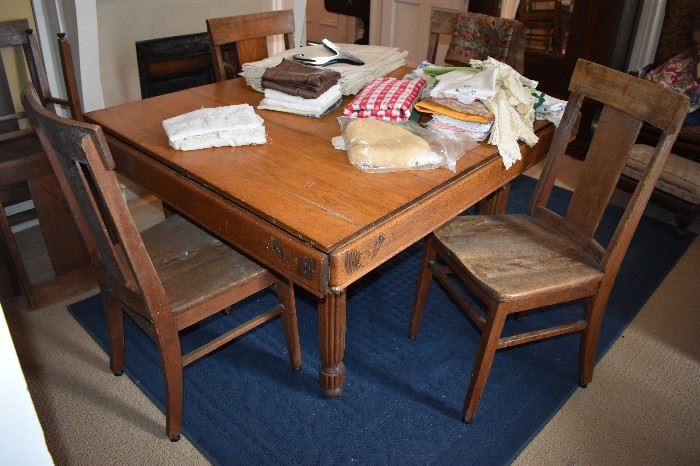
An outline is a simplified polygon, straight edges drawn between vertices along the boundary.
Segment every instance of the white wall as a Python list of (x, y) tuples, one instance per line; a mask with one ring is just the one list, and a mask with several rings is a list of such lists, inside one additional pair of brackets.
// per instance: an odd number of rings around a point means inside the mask
[(629, 58), (628, 71), (637, 71), (641, 68), (653, 62), (656, 52), (665, 14), (666, 0), (644, 0), (643, 7), (640, 16), (632, 51)]
[(135, 41), (206, 31), (205, 19), (210, 18), (272, 10), (272, 1), (246, 0), (196, 0), (97, 0), (97, 27), (99, 39), (99, 65), (105, 107), (140, 99), (140, 92), (135, 47)]
[(3, 311), (0, 304), (0, 410), (3, 420), (0, 424), (0, 464), (19, 466), (25, 465), (40, 466), (54, 464), (48, 451), (40, 424), (33, 404), (12, 342)]
[(100, 76), (99, 38), (97, 18), (98, 18), (95, 0), (62, 0), (65, 25), (73, 51), (76, 74), (81, 87), (82, 104), (85, 111), (104, 108), (104, 101)]

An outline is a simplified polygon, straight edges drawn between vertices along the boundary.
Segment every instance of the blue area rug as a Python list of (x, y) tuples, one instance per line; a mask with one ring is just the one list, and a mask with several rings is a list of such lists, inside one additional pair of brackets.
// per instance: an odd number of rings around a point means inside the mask
[[(315, 299), (299, 289), (297, 296), (300, 332), (304, 365), (300, 372), (291, 371), (278, 319), (186, 368), (183, 432), (214, 464), (503, 464), (512, 461), (578, 387), (579, 334), (499, 351), (475, 420), (470, 426), (460, 421), (461, 408), (479, 335), (437, 284), (432, 286), (420, 335), (415, 342), (406, 337), (422, 243), (417, 244), (349, 288), (347, 318), (346, 383), (343, 397), (327, 400), (319, 392)], [(608, 349), (690, 244), (693, 238), (679, 239), (671, 226), (644, 217), (629, 250), (610, 299), (601, 334), (599, 356)], [(126, 374), (163, 410), (163, 385), (159, 361), (153, 343), (127, 318), (126, 337)], [(274, 297), (266, 295), (254, 298), (227, 315), (220, 314), (183, 334), (183, 350), (187, 350), (245, 318), (247, 312), (271, 305)], [(103, 348), (108, 348), (106, 325), (99, 295), (70, 306), (70, 311)], [(521, 321), (509, 321), (507, 333), (575, 319), (582, 315), (582, 307), (576, 304), (531, 313)], [(533, 180), (522, 176), (514, 184), (509, 208), (515, 212), (524, 212), (535, 184)], [(610, 208), (601, 226), (601, 240), (607, 243), (613, 222), (621, 215), (621, 209)], [(556, 188), (551, 205), (563, 207), (570, 193)]]

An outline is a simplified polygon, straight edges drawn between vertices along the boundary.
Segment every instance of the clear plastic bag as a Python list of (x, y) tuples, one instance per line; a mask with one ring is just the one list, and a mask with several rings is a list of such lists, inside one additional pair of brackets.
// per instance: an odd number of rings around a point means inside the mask
[(423, 127), (414, 121), (400, 122), (390, 122), (377, 119), (338, 117), (344, 144), (339, 147), (346, 149), (350, 163), (365, 172), (387, 172), (411, 169), (426, 169), (442, 167), (455, 171), (457, 160), (467, 151), (477, 146), (477, 142), (469, 136), (456, 134)]

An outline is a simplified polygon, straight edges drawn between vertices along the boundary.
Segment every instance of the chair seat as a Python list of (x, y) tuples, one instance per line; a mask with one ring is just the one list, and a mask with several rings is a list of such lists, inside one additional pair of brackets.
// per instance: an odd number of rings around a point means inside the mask
[(265, 269), (237, 252), (200, 228), (178, 215), (172, 215), (163, 221), (146, 230), (142, 234), (143, 241), (166, 292), (174, 313), (182, 313), (218, 294), (226, 291), (249, 279), (269, 273)]
[[(665, 192), (694, 204), (700, 203), (700, 163), (681, 157), (671, 153), (656, 184), (656, 188)], [(643, 144), (635, 144), (623, 172), (624, 174), (636, 180), (641, 179), (650, 161), (654, 148)]]
[(576, 287), (596, 287), (604, 274), (595, 266), (595, 261), (579, 247), (562, 236), (551, 233), (530, 217), (522, 215), (496, 215), (492, 216), (460, 216), (435, 232), (436, 239), (463, 265), (470, 276), (483, 285), (484, 290), (497, 301), (504, 302), (551, 294)]

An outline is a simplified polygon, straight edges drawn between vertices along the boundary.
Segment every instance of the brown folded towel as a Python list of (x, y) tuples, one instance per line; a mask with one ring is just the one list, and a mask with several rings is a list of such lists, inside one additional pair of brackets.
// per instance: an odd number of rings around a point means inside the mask
[(309, 99), (313, 99), (317, 98), (340, 80), (341, 76), (339, 72), (327, 69), (321, 69), (284, 59), (281, 63), (274, 67), (266, 69), (262, 77), (262, 87), (276, 90), (291, 95)]

